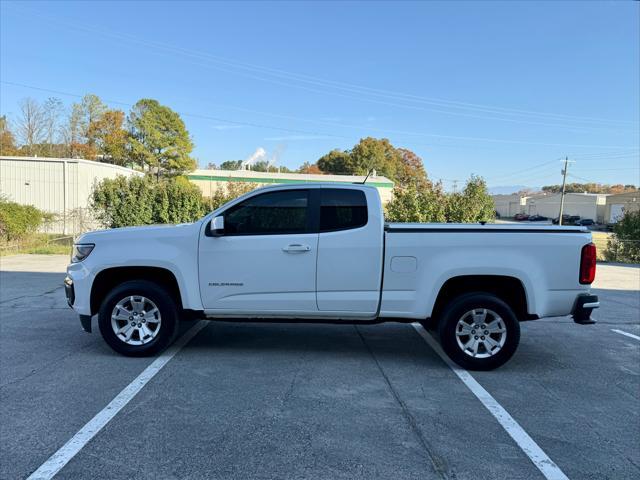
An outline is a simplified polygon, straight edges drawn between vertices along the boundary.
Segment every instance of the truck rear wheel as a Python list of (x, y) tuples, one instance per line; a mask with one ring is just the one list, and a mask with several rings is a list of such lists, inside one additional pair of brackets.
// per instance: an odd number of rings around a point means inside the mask
[(101, 334), (108, 345), (118, 353), (128, 356), (149, 356), (160, 352), (170, 345), (178, 331), (179, 318), (176, 302), (170, 293), (160, 285), (146, 280), (136, 280), (123, 283), (112, 289), (107, 295), (100, 306), (98, 322)]
[(443, 312), (439, 322), (439, 335), (442, 348), (452, 360), (465, 369), (474, 370), (492, 370), (504, 364), (512, 357), (516, 350), (520, 339), (520, 328), (519, 323), (512, 309), (503, 301), (494, 295), (479, 292), (462, 295), (452, 300)]

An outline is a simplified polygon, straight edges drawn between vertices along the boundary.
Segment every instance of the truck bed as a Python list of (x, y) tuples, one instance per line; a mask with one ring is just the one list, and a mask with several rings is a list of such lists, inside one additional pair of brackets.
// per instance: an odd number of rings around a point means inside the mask
[(591, 242), (591, 234), (585, 227), (571, 226), (500, 224), (428, 224), (390, 223), (385, 225), (385, 260), (381, 314), (389, 317), (415, 314), (429, 317), (432, 313), (437, 294), (449, 278), (465, 276), (487, 276), (487, 282), (496, 277), (509, 277), (518, 279), (527, 293), (527, 313), (539, 317), (569, 315), (577, 294), (589, 292), (588, 286), (580, 284), (578, 276), (581, 248)]

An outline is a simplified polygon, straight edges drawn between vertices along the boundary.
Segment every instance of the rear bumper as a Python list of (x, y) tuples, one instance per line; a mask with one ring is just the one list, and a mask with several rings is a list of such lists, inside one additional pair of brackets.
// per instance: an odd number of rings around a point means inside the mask
[(596, 323), (596, 320), (592, 319), (591, 316), (592, 311), (600, 306), (598, 298), (596, 295), (588, 294), (584, 294), (577, 297), (572, 311), (572, 316), (575, 323), (582, 324), (592, 324)]

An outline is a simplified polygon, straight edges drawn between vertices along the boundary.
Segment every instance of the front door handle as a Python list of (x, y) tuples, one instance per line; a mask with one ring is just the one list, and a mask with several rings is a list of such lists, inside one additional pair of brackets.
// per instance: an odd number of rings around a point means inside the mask
[(302, 253), (310, 251), (311, 247), (307, 245), (297, 244), (291, 244), (281, 249), (284, 251), (282, 252), (291, 253)]

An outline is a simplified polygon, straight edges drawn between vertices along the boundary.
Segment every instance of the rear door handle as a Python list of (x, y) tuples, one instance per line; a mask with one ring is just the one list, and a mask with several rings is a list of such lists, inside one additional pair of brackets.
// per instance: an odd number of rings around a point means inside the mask
[(311, 247), (307, 245), (297, 244), (291, 244), (281, 249), (284, 251), (282, 252), (291, 253), (302, 253), (310, 251)]

